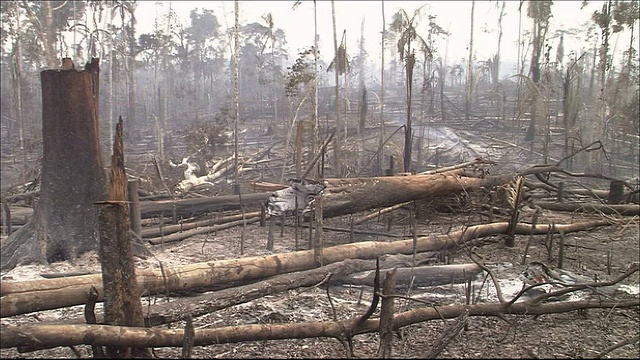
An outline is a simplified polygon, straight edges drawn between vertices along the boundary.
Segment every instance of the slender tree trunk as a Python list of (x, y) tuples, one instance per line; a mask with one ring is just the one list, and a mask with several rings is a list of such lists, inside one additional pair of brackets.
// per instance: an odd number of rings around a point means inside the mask
[(239, 4), (238, 0), (234, 0), (235, 18), (234, 43), (234, 73), (233, 77), (234, 83), (234, 193), (239, 194), (239, 187), (238, 156), (238, 128), (239, 106), (239, 58), (238, 60), (239, 52)]
[(15, 45), (15, 69), (13, 79), (14, 96), (16, 101), (15, 106), (18, 125), (19, 137), (19, 147), (22, 158), (22, 170), (19, 177), (22, 183), (23, 181), (24, 183), (27, 170), (27, 161), (25, 141), (25, 131), (26, 131), (24, 115), (23, 116), (22, 93), (22, 44), (20, 26), (21, 18), (19, 4), (16, 0), (15, 7), (17, 21)]
[(130, 17), (130, 27), (128, 30), (127, 42), (128, 40), (129, 53), (127, 58), (128, 94), (128, 114), (129, 116), (128, 123), (130, 127), (127, 132), (131, 134), (136, 134), (136, 129), (138, 122), (136, 111), (136, 93), (135, 70), (135, 56), (136, 52), (135, 47), (135, 23), (133, 15), (133, 11), (135, 10), (135, 4), (133, 2)]
[(55, 50), (56, 33), (53, 24), (54, 21), (53, 16), (53, 11), (51, 1), (47, 0), (44, 1), (45, 11), (45, 33), (43, 38), (46, 54), (47, 68), (52, 69), (57, 68), (58, 64), (57, 57), (57, 53)]
[(335, 4), (334, 0), (331, 0), (334, 46), (335, 61), (334, 65), (335, 81), (335, 109), (337, 126), (338, 130), (334, 139), (334, 154), (335, 168), (337, 173), (336, 176), (341, 178), (342, 174), (342, 160), (341, 162), (342, 151), (341, 147), (343, 143), (341, 113), (341, 106), (339, 86), (340, 86), (339, 75), (339, 57), (336, 26), (335, 9)]
[(407, 114), (405, 130), (405, 134), (403, 170), (405, 172), (411, 172), (412, 141), (413, 134), (412, 129), (412, 115), (411, 111), (412, 99), (412, 89), (413, 71), (415, 63), (415, 55), (411, 52), (410, 47), (405, 58), (406, 70), (406, 92), (407, 110)]
[(381, 47), (381, 78), (380, 101), (380, 121), (379, 142), (378, 169), (378, 176), (381, 176), (383, 174), (384, 164), (384, 135), (385, 131), (384, 118), (384, 81), (385, 73), (384, 69), (385, 65), (385, 37), (386, 27), (384, 5), (384, 1), (382, 0), (381, 3), (382, 18)]
[[(312, 154), (315, 154), (320, 143), (320, 139), (319, 130), (320, 126), (318, 116), (318, 41), (317, 18), (317, 4), (315, 0), (314, 1), (314, 48), (313, 52), (314, 58), (313, 96), (313, 114), (312, 125), (313, 129), (312, 134), (312, 145), (311, 143)], [(321, 171), (315, 173), (317, 178), (323, 172)]]
[(473, 44), (474, 24), (474, 20), (475, 0), (472, 0), (471, 10), (470, 31), (469, 51), (467, 71), (466, 99), (465, 100), (465, 120), (469, 122), (469, 118), (471, 107), (473, 84)]
[[(116, 129), (111, 162), (111, 168), (110, 185), (108, 201), (99, 204), (99, 254), (102, 271), (102, 278), (104, 298), (104, 319), (106, 324), (120, 326), (144, 327), (144, 322), (133, 258), (131, 235), (131, 229), (129, 221), (129, 211), (125, 193), (127, 180), (125, 171), (122, 133), (123, 122), (121, 116)], [(105, 353), (111, 358), (150, 355), (145, 349), (141, 348), (132, 349), (124, 346), (108, 346)]]
[[(114, 137), (114, 130), (113, 121), (114, 111), (113, 93), (114, 89), (113, 84), (113, 77), (114, 65), (113, 67), (114, 58), (113, 54), (114, 48), (114, 41), (112, 36), (109, 36), (108, 48), (109, 50), (109, 60), (108, 83), (109, 87), (108, 104), (108, 115), (109, 133), (109, 137), (110, 141), (108, 141), (109, 146), (108, 153), (112, 153), (113, 149), (113, 145), (111, 141)], [(111, 20), (113, 16), (113, 7), (109, 6), (109, 15), (108, 21), (109, 25), (113, 24)]]

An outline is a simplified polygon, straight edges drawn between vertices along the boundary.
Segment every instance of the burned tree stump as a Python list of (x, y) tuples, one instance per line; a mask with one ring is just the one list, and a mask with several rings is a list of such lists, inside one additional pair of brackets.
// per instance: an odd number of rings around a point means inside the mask
[(101, 162), (98, 128), (99, 72), (98, 60), (94, 59), (81, 71), (69, 68), (62, 70), (45, 70), (41, 72), (43, 148), (40, 197), (33, 216), (27, 225), (14, 232), (0, 247), (0, 261), (2, 269), (10, 269), (19, 264), (26, 264), (35, 262), (48, 263), (73, 259), (85, 252), (98, 249), (97, 225), (98, 219), (93, 203), (104, 199), (104, 186), (105, 178)]

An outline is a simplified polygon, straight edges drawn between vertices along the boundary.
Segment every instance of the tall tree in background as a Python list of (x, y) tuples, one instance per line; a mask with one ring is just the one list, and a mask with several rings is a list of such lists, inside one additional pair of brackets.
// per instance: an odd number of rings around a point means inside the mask
[[(592, 15), (592, 19), (600, 29), (600, 46), (598, 52), (598, 63), (597, 67), (598, 81), (600, 88), (597, 98), (595, 99), (597, 116), (587, 131), (590, 141), (601, 140), (606, 149), (611, 147), (610, 141), (613, 135), (614, 127), (613, 119), (621, 117), (615, 115), (615, 105), (623, 99), (627, 100), (629, 96), (621, 96), (618, 91), (619, 83), (614, 86), (608, 81), (612, 63), (612, 56), (609, 55), (611, 34), (623, 31), (626, 25), (631, 31), (631, 38), (633, 42), (633, 29), (638, 18), (638, 5), (637, 1), (624, 2), (607, 0), (600, 10), (596, 10)], [(632, 54), (636, 52), (632, 45), (625, 51), (629, 56), (623, 64), (623, 70), (618, 79), (625, 77), (628, 84), (633, 70), (633, 60)], [(589, 157), (587, 163), (590, 171), (603, 172), (603, 165), (602, 152), (596, 152)], [(624, 92), (631, 94), (638, 93), (634, 86), (625, 86)]]
[(384, 69), (385, 65), (385, 52), (386, 30), (386, 26), (384, 6), (384, 0), (382, 0), (381, 3), (382, 23), (381, 40), (381, 78), (380, 101), (380, 129), (378, 149), (379, 149), (378, 160), (378, 175), (382, 175), (382, 173), (384, 166), (384, 135), (385, 131), (384, 118), (384, 93), (385, 73)]
[[(549, 21), (552, 15), (551, 11), (552, 1), (546, 0), (528, 1), (527, 16), (532, 19), (532, 49), (530, 71), (530, 77), (534, 85), (538, 84), (540, 80), (540, 61), (549, 26)], [(529, 126), (526, 131), (524, 141), (533, 141), (535, 137), (535, 129), (539, 114), (536, 104), (538, 103), (537, 90), (533, 95), (531, 111), (531, 118)]]
[[(287, 83), (285, 86), (285, 92), (288, 97), (295, 97), (299, 92), (298, 85), (303, 84), (308, 82), (312, 82), (312, 112), (311, 131), (312, 135), (310, 147), (310, 155), (314, 156), (320, 144), (319, 135), (318, 102), (318, 73), (319, 59), (318, 44), (319, 38), (317, 24), (317, 4), (315, 0), (313, 1), (314, 31), (314, 37), (312, 49), (300, 52), (300, 56), (292, 66), (288, 68)], [(308, 69), (309, 65), (304, 58), (310, 54), (308, 53), (313, 53), (313, 74), (309, 74)], [(292, 113), (293, 118), (292, 125), (296, 118), (299, 110), (306, 98), (306, 96), (300, 100), (294, 114)], [(336, 145), (334, 152), (336, 163), (339, 163), (339, 150)], [(302, 2), (302, 0), (296, 0), (291, 9), (295, 11)], [(334, 144), (338, 143), (334, 137)], [(316, 172), (317, 177), (322, 174)], [(293, 107), (293, 102), (290, 106)]]
[(272, 77), (271, 82), (271, 87), (273, 107), (273, 117), (272, 117), (268, 127), (271, 132), (274, 131), (273, 126), (278, 123), (278, 102), (277, 81), (281, 75), (280, 63), (279, 59), (282, 57), (286, 59), (286, 54), (282, 51), (277, 51), (279, 43), (287, 43), (284, 39), (284, 32), (279, 29), (275, 29), (273, 16), (270, 12), (261, 16), (266, 25), (266, 30), (262, 35), (267, 38), (260, 52), (260, 56), (265, 53), (265, 49), (269, 46), (270, 50), (270, 62), (268, 67), (270, 68)]
[(612, 26), (614, 33), (622, 31), (626, 28), (629, 34), (629, 43), (627, 48), (624, 52), (624, 58), (622, 62), (622, 68), (615, 85), (615, 90), (613, 93), (613, 104), (612, 109), (626, 131), (624, 132), (631, 134), (638, 131), (640, 127), (640, 61), (637, 48), (638, 43), (635, 34), (637, 30), (636, 25), (640, 19), (640, 0), (616, 1), (613, 16), (615, 22)]
[(406, 101), (407, 113), (405, 129), (404, 160), (404, 172), (411, 172), (411, 167), (412, 139), (413, 135), (412, 130), (412, 115), (411, 111), (413, 82), (413, 73), (415, 62), (415, 46), (430, 52), (426, 41), (418, 34), (417, 29), (418, 23), (421, 17), (424, 5), (414, 11), (411, 17), (402, 9), (394, 14), (392, 22), (389, 27), (399, 34), (399, 39), (397, 43), (397, 50), (400, 55), (400, 61), (404, 61), (405, 65), (405, 75)]
[(234, 0), (234, 7), (235, 28), (234, 35), (234, 69), (233, 73), (234, 83), (234, 154), (234, 194), (240, 194), (239, 172), (238, 165), (238, 141), (239, 101), (239, 45), (239, 34), (240, 30), (239, 19), (239, 0)]
[[(13, 102), (18, 128), (19, 149), (22, 156), (23, 168), (20, 174), (21, 183), (25, 181), (27, 159), (25, 148), (25, 120), (23, 114), (23, 94), (22, 49), (22, 44), (20, 26), (21, 22), (21, 13), (18, 1), (14, 1), (14, 6), (3, 8), (10, 11), (3, 16), (4, 20), (9, 22), (8, 35), (14, 39), (13, 45), (12, 62), (11, 60), (12, 67), (11, 76), (13, 92)], [(5, 41), (4, 35), (1, 41)], [(12, 130), (8, 133), (12, 136)], [(16, 21), (11, 21), (12, 17)]]
[(332, 19), (333, 29), (334, 57), (335, 67), (334, 65), (335, 75), (335, 107), (336, 121), (338, 130), (336, 135), (334, 138), (334, 151), (335, 167), (337, 172), (337, 176), (341, 177), (343, 173), (342, 170), (343, 167), (341, 158), (342, 154), (342, 148), (344, 139), (341, 130), (343, 126), (341, 118), (341, 108), (339, 72), (340, 66), (340, 50), (338, 46), (335, 13), (335, 4), (334, 0), (331, 0)]
[[(311, 147), (311, 154), (315, 154), (321, 145), (320, 142), (319, 128), (318, 107), (318, 94), (319, 83), (318, 74), (319, 76), (318, 67), (318, 45), (319, 37), (318, 32), (317, 9), (317, 2), (314, 0), (314, 35), (313, 58), (314, 71), (313, 78), (313, 115), (312, 121), (313, 133)], [(320, 179), (323, 175), (322, 169), (316, 172), (316, 178)], [(333, 150), (338, 153), (337, 147)]]
[(138, 50), (136, 45), (135, 28), (136, 24), (135, 11), (137, 4), (136, 0), (124, 0), (116, 4), (121, 20), (123, 37), (122, 42), (123, 48), (126, 48), (126, 56), (125, 63), (127, 79), (128, 109), (128, 118), (125, 120), (129, 127), (124, 132), (125, 138), (130, 134), (138, 134), (134, 130), (138, 124), (136, 110), (136, 97), (135, 60)]
[(472, 0), (471, 9), (470, 31), (469, 50), (469, 54), (467, 62), (467, 75), (466, 86), (465, 109), (465, 120), (469, 122), (470, 115), (472, 96), (473, 85), (474, 81), (473, 72), (473, 46), (474, 24), (474, 18), (475, 2), (476, 1)]

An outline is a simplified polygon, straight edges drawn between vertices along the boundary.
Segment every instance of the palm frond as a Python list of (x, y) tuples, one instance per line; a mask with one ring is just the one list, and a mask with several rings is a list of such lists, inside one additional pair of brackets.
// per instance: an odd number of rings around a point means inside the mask
[(509, 205), (515, 210), (518, 205), (519, 200), (517, 200), (521, 197), (520, 195), (524, 181), (524, 176), (518, 175), (508, 184), (506, 186), (507, 193), (506, 194)]

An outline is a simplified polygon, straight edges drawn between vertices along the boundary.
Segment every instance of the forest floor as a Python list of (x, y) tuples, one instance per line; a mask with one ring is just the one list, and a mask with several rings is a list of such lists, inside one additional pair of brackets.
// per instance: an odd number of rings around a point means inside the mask
[[(503, 317), (470, 317), (466, 328), (439, 355), (445, 358), (593, 358), (612, 345), (638, 336), (640, 329), (640, 312), (638, 308), (625, 309), (595, 309), (537, 316), (507, 315)], [(265, 297), (193, 319), (195, 330), (233, 325), (333, 320), (333, 312), (328, 296), (330, 296), (339, 321), (365, 312), (371, 301), (373, 288), (338, 285), (294, 290)], [(594, 230), (567, 234), (563, 269), (579, 276), (604, 281), (620, 276), (633, 264), (639, 262), (639, 236), (637, 219), (620, 218), (619, 225), (603, 227)], [(157, 267), (159, 262), (167, 266), (246, 256), (269, 254), (265, 249), (268, 228), (256, 223), (220, 231), (216, 234), (195, 236), (180, 242), (151, 247), (154, 257), (145, 260), (137, 259), (137, 267)], [(341, 358), (347, 355), (339, 340), (329, 338), (262, 341), (195, 347), (192, 356), (196, 358)], [(517, 235), (515, 248), (506, 247), (501, 236), (490, 237), (472, 250), (495, 272), (508, 299), (520, 290), (522, 275), (528, 265), (521, 265), (525, 247), (530, 237)], [(392, 357), (400, 358), (424, 357), (438, 338), (456, 319), (429, 321), (405, 327), (394, 336)], [(5, 274), (3, 278), (15, 280), (40, 278), (39, 273), (79, 271), (100, 272), (100, 265), (94, 253), (87, 253), (75, 262), (20, 266)], [(413, 287), (408, 295), (436, 305), (463, 304), (465, 300), (463, 285)], [(73, 349), (63, 347), (20, 354), (14, 349), (0, 349), (0, 358), (87, 358), (92, 356), (90, 346), (78, 346)], [(83, 315), (83, 306), (44, 311), (1, 319), (1, 325), (33, 323)], [(427, 220), (418, 220), (418, 234), (438, 234), (446, 232), (452, 224), (452, 231), (463, 225), (456, 213), (432, 212)], [(360, 358), (375, 357), (379, 346), (378, 333), (356, 335), (353, 339), (354, 355)], [(528, 251), (527, 263), (539, 261), (554, 267), (558, 252), (553, 252), (551, 261), (542, 236), (534, 236)], [(600, 216), (543, 211), (538, 223), (566, 224), (594, 219)], [(276, 232), (274, 253), (295, 251), (293, 226), (283, 226), (283, 236)], [(615, 298), (637, 298), (640, 280), (637, 273), (624, 280)], [(482, 275), (473, 285), (479, 303), (498, 301), (490, 281), (481, 287)], [(636, 341), (608, 353), (603, 357), (624, 358), (639, 358), (640, 346)], [(402, 210), (390, 215), (394, 219), (390, 233), (401, 234), (408, 232), (408, 212)], [(386, 215), (355, 227), (356, 230), (387, 231)], [(324, 230), (327, 246), (349, 242), (349, 234)], [(154, 348), (153, 355), (158, 358), (178, 358), (181, 354), (181, 348)], [(449, 263), (468, 263), (471, 259), (463, 252), (448, 253)], [(426, 305), (399, 299), (396, 303), (396, 312)], [(325, 221), (327, 227), (349, 228), (347, 218), (336, 218)], [(381, 236), (355, 234), (354, 241), (389, 241)], [(240, 233), (244, 232), (246, 253), (240, 254)], [(144, 299), (143, 304), (164, 300), (160, 296)], [(534, 210), (525, 207), (522, 218), (529, 218)], [(611, 270), (607, 266), (607, 254), (611, 255)], [(172, 328), (184, 327), (184, 323), (175, 323)], [(306, 240), (300, 240), (299, 247), (306, 247)]]
[[(593, 309), (541, 315), (470, 316), (466, 327), (438, 356), (444, 358), (593, 358), (601, 355), (606, 358), (640, 358), (640, 308)], [(371, 303), (373, 288), (367, 286), (323, 285), (271, 295), (195, 318), (195, 330), (235, 325), (321, 321), (344, 320), (365, 312)], [(286, 219), (285, 226), (277, 228), (273, 252), (265, 249), (269, 227), (257, 223), (221, 230), (214, 234), (194, 236), (179, 242), (148, 246), (154, 256), (145, 259), (136, 258), (136, 268), (158, 268), (160, 263), (166, 268), (192, 263), (294, 251), (308, 248), (308, 231), (300, 230), (297, 243), (292, 219)], [(565, 234), (563, 271), (587, 281), (607, 281), (618, 277), (640, 261), (638, 216), (606, 216), (616, 224), (591, 230)], [(558, 259), (558, 235), (550, 251), (546, 235), (525, 236), (516, 234), (514, 247), (505, 247), (504, 236), (487, 237), (469, 249), (496, 274), (501, 290), (508, 300), (522, 288), (525, 273), (532, 273), (531, 262), (541, 262), (556, 270)], [(348, 356), (341, 342), (332, 338), (310, 338), (306, 339), (256, 341), (195, 347), (192, 354), (194, 358), (341, 358)], [(469, 194), (417, 201), (422, 213), (416, 217), (416, 230), (420, 237), (443, 234), (472, 225), (509, 220), (503, 212), (487, 214), (481, 206), (487, 204), (486, 194)], [(354, 227), (354, 236), (331, 228), (350, 229), (350, 216), (325, 219), (324, 246), (366, 241), (394, 241), (399, 236), (410, 240), (410, 212), (405, 208), (385, 214)], [(392, 358), (418, 358), (426, 356), (443, 333), (452, 326), (456, 319), (427, 321), (404, 327), (394, 334)], [(426, 306), (434, 307), (465, 303), (465, 284), (404, 288), (402, 294), (422, 301), (396, 299), (395, 312)], [(76, 271), (101, 272), (96, 253), (88, 253), (73, 262), (19, 266), (2, 275), (2, 280), (41, 279), (40, 273), (60, 273)], [(503, 160), (491, 168), (492, 174), (512, 172), (517, 157), (527, 149), (515, 148), (503, 156), (478, 152), (468, 145), (447, 159), (440, 157), (441, 163), (455, 164), (479, 156)], [(14, 349), (0, 349), (0, 358), (92, 358), (91, 346), (75, 346), (21, 353)], [(83, 315), (83, 305), (60, 309), (43, 311), (0, 319), (0, 325), (31, 324)], [(597, 295), (584, 293), (573, 295), (572, 300), (580, 298), (637, 299), (640, 291), (640, 273), (636, 272), (617, 286), (617, 290)], [(606, 214), (572, 213), (540, 209), (537, 224), (567, 224), (602, 219)], [(479, 303), (494, 303), (498, 301), (493, 283), (482, 272), (472, 284), (472, 298)], [(376, 357), (379, 345), (377, 332), (353, 337), (353, 351), (356, 358)], [(458, 250), (436, 255), (429, 264), (460, 264), (473, 262), (465, 251)], [(182, 348), (154, 348), (152, 353), (155, 358), (179, 358)], [(520, 222), (531, 222), (536, 210), (526, 200), (522, 207)], [(505, 144), (492, 141), (479, 143), (476, 137), (475, 147), (490, 152)], [(143, 297), (143, 305), (167, 301), (166, 296)], [(454, 138), (448, 152), (468, 142)], [(609, 351), (611, 346), (634, 339), (628, 344)], [(170, 328), (184, 328), (184, 322), (172, 323)], [(526, 167), (536, 162), (518, 158)], [(244, 254), (240, 253), (240, 239), (244, 239)], [(454, 134), (450, 132), (438, 140), (453, 138)], [(522, 260), (528, 243), (526, 263)], [(101, 303), (95, 307), (101, 312)], [(354, 218), (365, 214), (352, 214)]]

